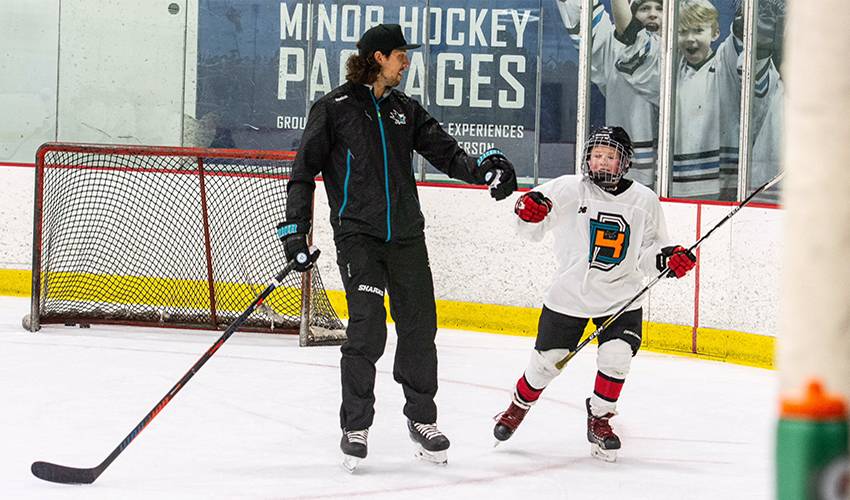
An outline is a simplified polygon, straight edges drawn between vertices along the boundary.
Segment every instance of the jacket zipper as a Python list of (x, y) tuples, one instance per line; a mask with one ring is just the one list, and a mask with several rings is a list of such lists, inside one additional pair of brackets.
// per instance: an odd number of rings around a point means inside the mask
[[(373, 101), (377, 115), (383, 150), (383, 156), (385, 180), (385, 188), (387, 212), (387, 236), (386, 240), (388, 243), (391, 239), (391, 212), (389, 187), (388, 164), (388, 158), (385, 134), (379, 104), (380, 101), (375, 98), (374, 93), (370, 91), (370, 95)], [(384, 100), (382, 96), (381, 101)]]
[(348, 148), (346, 158), (346, 173), (344, 182), (343, 193), (343, 201), (340, 208), (338, 214), (340, 226), (342, 215), (347, 205), (348, 197), (348, 191), (351, 169), (351, 160), (353, 156)]

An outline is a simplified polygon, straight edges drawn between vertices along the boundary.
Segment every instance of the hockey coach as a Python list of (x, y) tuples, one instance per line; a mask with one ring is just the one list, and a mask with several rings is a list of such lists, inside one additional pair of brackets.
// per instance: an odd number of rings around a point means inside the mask
[(397, 89), (410, 62), (406, 51), (420, 47), (406, 42), (399, 24), (381, 24), (366, 31), (357, 44), (358, 52), (346, 60), (346, 83), (326, 94), (312, 105), (287, 189), (286, 220), (278, 225), (277, 235), (283, 240), (287, 260), (295, 259), (301, 272), (310, 268), (306, 238), (310, 228), (316, 175), (322, 175), (327, 193), (339, 268), (346, 293), (349, 316), (347, 340), (341, 349), (342, 404), (340, 414), (344, 466), (352, 471), (367, 454), (367, 436), (374, 417), (376, 362), (384, 352), (387, 334), (384, 292), (388, 293), (391, 314), (395, 321), (398, 339), (393, 371), (394, 379), (402, 386), (406, 402), (403, 409), (411, 439), (418, 445), (420, 458), (445, 464), (449, 440), (436, 428), (437, 412), (434, 400), (437, 389), (436, 312), (432, 275), (429, 265), (413, 163), (414, 150), (450, 177), (474, 184), (488, 185), (491, 196), (499, 201), (512, 193), (517, 187), (515, 170), (499, 149), (490, 149), (477, 158), (470, 157), (420, 104)]

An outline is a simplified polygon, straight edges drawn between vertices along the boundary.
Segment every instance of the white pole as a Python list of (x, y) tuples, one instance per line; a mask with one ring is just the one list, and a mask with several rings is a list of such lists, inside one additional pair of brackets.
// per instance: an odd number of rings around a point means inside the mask
[(850, 8), (846, 0), (789, 0), (787, 22), (786, 65), (784, 75), (787, 90), (784, 165), (787, 172), (783, 195), (786, 212), (783, 265), (784, 269), (781, 315), (777, 360), (780, 373), (780, 388), (783, 394), (800, 393), (808, 380), (814, 377), (821, 379), (827, 390), (841, 395), (850, 403), (850, 63)]
[(784, 257), (783, 302), (780, 329), (778, 362), (782, 390), (797, 390), (813, 375), (822, 378), (827, 388), (841, 393), (850, 401), (850, 63), (850, 7), (845, 0), (790, 0), (784, 74), (787, 92), (784, 162), (787, 172), (783, 195), (786, 214)]

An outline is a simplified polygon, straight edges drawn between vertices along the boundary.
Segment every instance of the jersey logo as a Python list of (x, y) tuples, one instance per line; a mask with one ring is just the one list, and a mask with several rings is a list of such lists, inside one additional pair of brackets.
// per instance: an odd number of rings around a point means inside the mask
[(590, 246), (589, 262), (591, 267), (605, 271), (610, 271), (624, 260), (627, 254), (630, 234), (630, 226), (621, 215), (604, 213), (600, 212), (597, 219), (591, 219), (589, 236)]
[(642, 51), (641, 53), (635, 54), (632, 58), (627, 61), (619, 61), (615, 62), (615, 67), (619, 72), (624, 73), (628, 75), (633, 75), (636, 70), (646, 62), (647, 55)]
[(585, 206), (580, 206), (578, 209), (578, 213), (580, 214), (587, 213), (587, 207)]
[(396, 125), (406, 125), (406, 116), (398, 111), (394, 109), (390, 112), (389, 116), (393, 121)]

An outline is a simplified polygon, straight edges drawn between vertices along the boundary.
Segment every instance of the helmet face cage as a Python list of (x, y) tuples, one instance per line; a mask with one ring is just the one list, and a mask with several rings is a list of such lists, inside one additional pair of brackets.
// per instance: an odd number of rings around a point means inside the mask
[[(625, 130), (620, 127), (603, 127), (591, 133), (584, 146), (584, 160), (582, 166), (582, 174), (604, 189), (609, 190), (615, 189), (623, 175), (627, 172), (631, 165), (633, 152), (631, 141)], [(616, 149), (620, 161), (617, 169), (612, 171), (606, 169), (595, 172), (591, 171), (590, 165), (591, 153), (596, 146), (607, 146)]]

